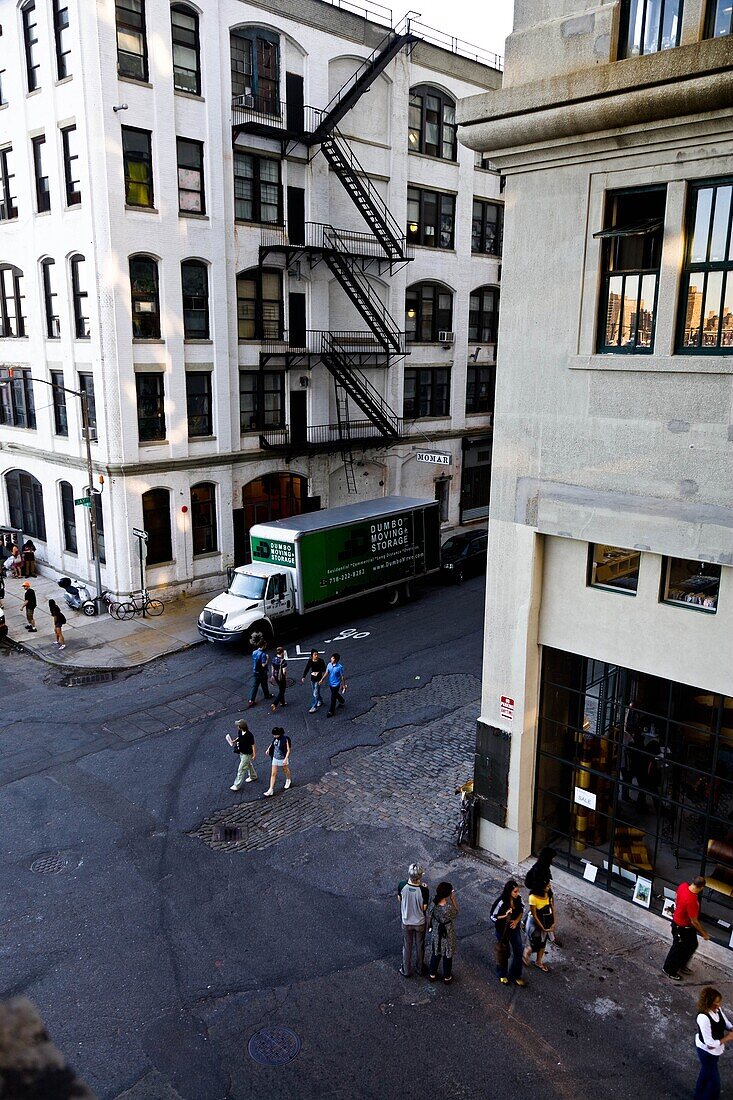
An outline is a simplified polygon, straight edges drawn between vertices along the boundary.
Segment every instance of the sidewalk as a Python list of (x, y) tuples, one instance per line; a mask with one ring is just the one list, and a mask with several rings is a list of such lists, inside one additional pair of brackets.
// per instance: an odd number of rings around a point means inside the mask
[[(200, 592), (191, 597), (182, 596), (165, 604), (164, 614), (153, 619), (138, 616), (126, 621), (117, 621), (105, 611), (97, 617), (89, 617), (68, 607), (56, 580), (38, 575), (30, 580), (38, 600), (35, 618), (37, 634), (25, 630), (25, 616), (22, 608), (24, 579), (6, 578), (4, 608), (10, 640), (43, 661), (65, 669), (92, 669), (115, 670), (135, 667), (161, 656), (181, 651), (202, 642), (197, 627), (197, 617), (209, 598)], [(64, 630), (67, 648), (60, 652), (56, 646), (52, 622), (48, 609), (48, 598), (54, 598), (67, 620)]]

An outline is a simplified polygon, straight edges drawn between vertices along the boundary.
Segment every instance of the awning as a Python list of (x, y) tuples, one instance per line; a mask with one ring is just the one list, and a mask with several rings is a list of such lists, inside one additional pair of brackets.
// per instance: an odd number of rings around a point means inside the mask
[(647, 235), (653, 233), (662, 228), (663, 224), (663, 218), (657, 217), (636, 222), (625, 225), (612, 227), (593, 233), (594, 239), (605, 239)]

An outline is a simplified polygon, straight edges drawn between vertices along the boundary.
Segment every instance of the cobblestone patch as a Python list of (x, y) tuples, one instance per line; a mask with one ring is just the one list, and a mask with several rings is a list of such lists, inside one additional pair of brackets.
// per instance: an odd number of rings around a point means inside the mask
[[(440, 692), (443, 699), (456, 688), (447, 681), (460, 680), (462, 706), (424, 725), (403, 727), (399, 736), (375, 748), (348, 752), (348, 762), (325, 773), (319, 781), (279, 792), (274, 798), (239, 804), (217, 811), (191, 833), (217, 850), (262, 850), (287, 837), (318, 827), (340, 831), (364, 824), (382, 828), (398, 825), (437, 839), (450, 839), (458, 818), (458, 800), (453, 791), (473, 773), (477, 700), (465, 701), (471, 685), (462, 677), (442, 677), (421, 689), (408, 689), (396, 695), (403, 700), (417, 692)], [(222, 825), (242, 827), (242, 840), (226, 842), (217, 839)], [(391, 697), (384, 697), (367, 713), (372, 720), (377, 707), (383, 720), (397, 713), (390, 704)], [(366, 714), (353, 721), (363, 721)]]
[(372, 707), (352, 720), (356, 723), (366, 723), (386, 729), (394, 726), (395, 722), (404, 726), (406, 713), (416, 706), (422, 708), (438, 706), (447, 711), (453, 712), (469, 703), (475, 703), (480, 697), (480, 680), (470, 675), (435, 676), (426, 684), (414, 685), (392, 694), (376, 697)]

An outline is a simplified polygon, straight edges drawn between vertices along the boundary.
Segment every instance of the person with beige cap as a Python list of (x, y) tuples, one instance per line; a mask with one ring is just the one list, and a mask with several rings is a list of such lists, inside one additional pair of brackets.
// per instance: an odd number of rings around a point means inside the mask
[(253, 735), (246, 721), (240, 719), (235, 724), (237, 731), (235, 740), (228, 738), (234, 749), (235, 753), (239, 753), (239, 765), (234, 784), (229, 788), (233, 791), (239, 791), (244, 783), (256, 781), (257, 775), (253, 763), (256, 756), (256, 748)]
[(24, 596), (23, 607), (27, 619), (26, 630), (33, 632), (37, 632), (37, 628), (35, 627), (34, 616), (37, 605), (37, 599), (36, 594), (29, 581), (23, 581)]

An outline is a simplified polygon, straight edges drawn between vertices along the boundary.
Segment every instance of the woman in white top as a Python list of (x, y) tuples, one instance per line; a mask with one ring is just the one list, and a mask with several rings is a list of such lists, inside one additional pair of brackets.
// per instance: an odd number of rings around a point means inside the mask
[(733, 1025), (722, 1009), (722, 996), (715, 988), (706, 985), (701, 991), (698, 1002), (697, 1028), (696, 1041), (697, 1052), (701, 1065), (693, 1100), (719, 1100), (721, 1089), (718, 1058), (725, 1052), (725, 1044), (733, 1040)]

